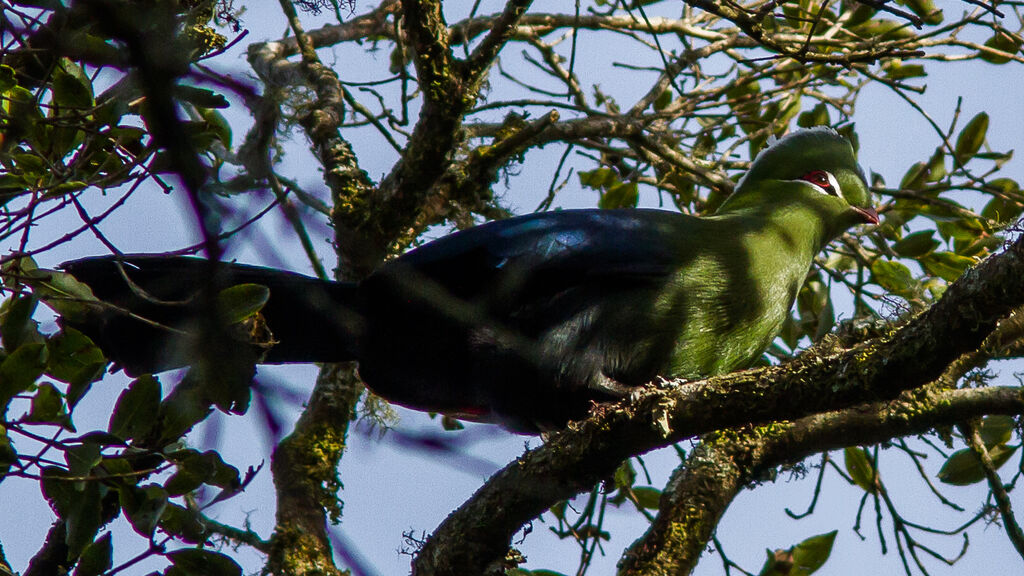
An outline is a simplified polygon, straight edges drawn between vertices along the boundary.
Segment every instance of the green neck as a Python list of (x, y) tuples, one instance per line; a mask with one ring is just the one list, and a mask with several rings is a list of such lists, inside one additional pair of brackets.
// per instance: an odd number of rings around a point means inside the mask
[[(712, 270), (697, 272), (708, 292), (704, 301), (687, 309), (691, 319), (683, 339), (686, 344), (677, 351), (672, 368), (673, 374), (691, 377), (723, 373), (744, 367), (769, 345), (784, 323), (815, 256), (829, 240), (823, 218), (803, 204), (773, 201), (770, 207), (764, 203), (748, 202), (743, 205), (733, 204), (728, 210), (709, 217), (717, 233), (729, 238), (726, 243), (732, 246), (734, 256)], [(716, 289), (707, 289), (707, 278), (733, 278), (732, 282), (720, 284)], [(721, 318), (734, 318), (735, 322), (721, 322)]]

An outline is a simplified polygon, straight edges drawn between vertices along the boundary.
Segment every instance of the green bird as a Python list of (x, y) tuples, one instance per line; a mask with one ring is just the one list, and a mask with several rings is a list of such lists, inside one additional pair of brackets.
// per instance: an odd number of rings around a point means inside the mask
[(834, 238), (857, 224), (879, 222), (865, 179), (849, 142), (831, 128), (813, 128), (786, 135), (761, 152), (716, 214), (704, 218), (660, 210), (570, 210), (533, 214), (485, 224), (431, 242), (389, 262), (358, 284), (324, 281), (274, 269), (167, 256), (93, 257), (66, 263), (63, 267), (112, 305), (67, 322), (84, 332), (131, 375), (186, 365), (197, 355), (191, 330), (203, 309), (197, 294), (215, 269), (220, 287), (252, 282), (269, 288), (269, 299), (260, 314), (270, 332), (262, 363), (359, 361), (359, 374), (374, 392), (393, 402), (414, 408), (500, 424), (518, 432), (537, 433), (586, 416), (593, 403), (617, 399), (658, 377), (695, 379), (743, 368), (757, 360), (779, 332), (816, 255)]

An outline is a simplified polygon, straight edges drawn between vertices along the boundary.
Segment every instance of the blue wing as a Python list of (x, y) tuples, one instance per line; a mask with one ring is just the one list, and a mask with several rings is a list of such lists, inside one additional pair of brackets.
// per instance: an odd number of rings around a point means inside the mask
[(581, 284), (613, 280), (643, 284), (665, 278), (678, 268), (685, 255), (680, 252), (702, 223), (700, 219), (678, 213), (659, 210), (594, 210), (559, 211), (533, 214), (485, 224), (444, 237), (406, 254), (393, 265), (401, 267), (410, 266), (421, 274), (441, 284), (455, 296), (470, 299), (481, 294), (509, 293), (509, 289), (495, 291), (495, 283), (512, 282), (516, 299), (527, 300), (557, 293)]

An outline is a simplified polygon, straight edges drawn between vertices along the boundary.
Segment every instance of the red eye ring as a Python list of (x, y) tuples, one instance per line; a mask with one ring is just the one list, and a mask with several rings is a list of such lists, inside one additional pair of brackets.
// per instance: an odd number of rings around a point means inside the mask
[(814, 170), (803, 175), (798, 179), (806, 181), (820, 188), (827, 193), (833, 195), (837, 194), (835, 189), (832, 184), (832, 180), (829, 173), (823, 170)]

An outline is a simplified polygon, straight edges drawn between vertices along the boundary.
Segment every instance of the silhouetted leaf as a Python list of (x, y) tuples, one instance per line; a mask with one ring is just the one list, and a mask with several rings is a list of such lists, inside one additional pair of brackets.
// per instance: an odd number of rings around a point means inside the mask
[[(985, 47), (992, 48), (1010, 54), (1015, 54), (1020, 50), (1021, 44), (1017, 37), (1002, 30), (997, 30), (984, 44)], [(991, 53), (984, 51), (980, 51), (980, 58), (985, 61), (994, 64), (1004, 64), (1011, 60), (1009, 57)]]
[(168, 503), (160, 519), (159, 526), (164, 531), (187, 543), (198, 544), (206, 541), (211, 534), (197, 516), (182, 506), (172, 503)]
[(31, 403), (31, 408), (26, 419), (27, 422), (40, 423), (52, 423), (59, 424), (66, 419), (67, 414), (64, 410), (62, 394), (51, 383), (44, 383), (38, 386), (36, 393), (33, 397)]
[(194, 548), (179, 550), (166, 554), (176, 568), (184, 569), (186, 574), (191, 574), (207, 576), (241, 576), (243, 570), (235, 561), (223, 554), (210, 550)]
[(94, 106), (92, 83), (80, 66), (66, 58), (62, 58), (52, 77), (53, 101), (62, 108), (69, 108), (76, 113)]
[(830, 120), (827, 105), (823, 103), (819, 103), (810, 110), (801, 113), (798, 117), (797, 122), (798, 126), (806, 128), (822, 125), (826, 126), (830, 124)]
[(0, 481), (1, 483), (9, 472), (12, 465), (17, 462), (18, 457), (17, 453), (12, 444), (8, 435), (6, 427), (0, 424)]
[(92, 381), (101, 377), (107, 361), (102, 352), (87, 336), (72, 327), (65, 327), (62, 331), (47, 341), (49, 356), (47, 370), (47, 374), (61, 381), (72, 384), (84, 381)]
[(981, 112), (974, 116), (967, 124), (959, 134), (955, 147), (955, 155), (960, 163), (964, 163), (971, 159), (978, 151), (984, 143), (989, 123), (989, 117), (987, 113)]
[(146, 537), (151, 537), (156, 527), (166, 505), (168, 496), (163, 488), (153, 484), (144, 487), (128, 486), (123, 486), (119, 488), (120, 503), (129, 521), (137, 533)]
[(194, 490), (203, 484), (207, 484), (230, 490), (237, 489), (239, 485), (240, 475), (237, 469), (224, 462), (220, 455), (214, 451), (199, 452), (194, 450), (187, 450), (172, 454), (168, 457), (176, 463), (177, 471), (168, 480), (164, 486), (170, 496), (176, 496), (185, 494)]
[(42, 343), (28, 343), (20, 346), (0, 362), (0, 415), (4, 412), (9, 401), (16, 395), (29, 390), (43, 373), (46, 367), (48, 356), (46, 345)]
[(36, 308), (37, 300), (33, 295), (29, 294), (14, 295), (0, 304), (0, 342), (6, 350), (13, 350), (27, 342), (36, 343), (43, 342), (43, 338), (38, 329), (38, 323), (31, 318)]
[(174, 87), (174, 96), (199, 108), (213, 109), (218, 108), (226, 108), (230, 106), (229, 102), (223, 95), (216, 93), (211, 90), (187, 85), (178, 85)]
[(151, 375), (144, 375), (135, 380), (120, 394), (108, 424), (108, 432), (124, 440), (133, 439), (142, 439), (148, 436), (158, 422), (155, 416), (159, 411), (162, 390), (159, 381)]
[(1012, 437), (1012, 433), (1015, 426), (1015, 421), (1012, 416), (1004, 415), (991, 415), (982, 419), (978, 431), (986, 448), (990, 449), (998, 445), (1008, 443)]
[(108, 531), (98, 539), (88, 545), (84, 550), (74, 572), (74, 576), (98, 576), (111, 568), (113, 551), (112, 544), (112, 534)]
[(100, 483), (94, 480), (82, 481), (68, 479), (68, 472), (55, 467), (48, 467), (43, 470), (42, 486), (44, 495), (58, 514), (66, 522), (66, 543), (69, 549), (68, 558), (77, 558), (88, 545), (92, 543), (101, 525), (101, 498), (106, 489), (101, 487)]
[[(965, 448), (957, 451), (949, 456), (937, 475), (938, 479), (947, 484), (964, 486), (980, 482), (985, 480), (985, 474), (981, 464), (980, 457), (969, 448)], [(995, 469), (1001, 468), (1017, 450), (1016, 446), (997, 445), (988, 451)]]

